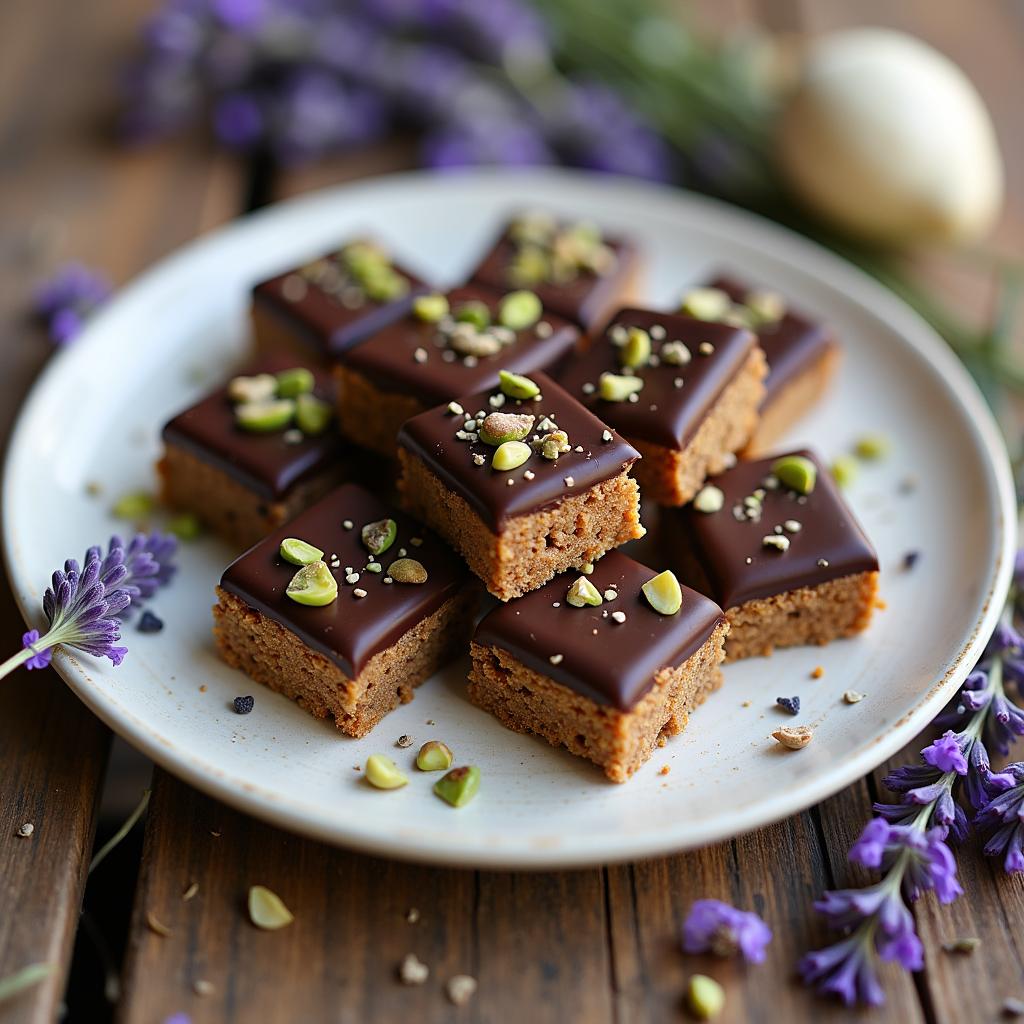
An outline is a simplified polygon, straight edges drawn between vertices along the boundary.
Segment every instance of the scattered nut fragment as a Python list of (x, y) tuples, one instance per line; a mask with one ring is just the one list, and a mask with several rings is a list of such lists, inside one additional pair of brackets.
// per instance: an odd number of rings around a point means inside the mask
[(157, 918), (152, 911), (147, 911), (146, 916), (146, 924), (154, 933), (163, 937), (167, 937), (171, 935), (171, 930)]
[(720, 510), (724, 504), (724, 492), (719, 488), (710, 484), (703, 487), (693, 499), (693, 506), (698, 511), (707, 514), (712, 514)]
[(193, 984), (193, 990), (196, 995), (203, 997), (213, 995), (216, 990), (212, 982), (205, 979), (197, 979)]
[(400, 788), (406, 785), (408, 781), (407, 777), (400, 771), (392, 759), (380, 754), (374, 754), (367, 758), (365, 770), (365, 776), (368, 782), (377, 789), (392, 790)]
[(388, 570), (389, 577), (397, 583), (408, 584), (421, 584), (426, 582), (428, 578), (427, 570), (418, 560), (402, 557), (392, 563)]
[(195, 897), (199, 890), (199, 883), (193, 881), (182, 894), (182, 900), (185, 902), (189, 901)]
[(34, 832), (34, 824), (30, 822), (25, 822), (17, 829), (17, 835), (22, 838), (26, 838), (31, 837)]
[(290, 925), (295, 918), (279, 896), (271, 890), (261, 885), (255, 885), (250, 887), (248, 895), (248, 909), (250, 918), (253, 924), (264, 930), (276, 930)]
[(843, 699), (846, 704), (854, 704), (863, 700), (866, 695), (861, 692), (853, 690), (846, 690), (843, 694)]
[(475, 993), (478, 986), (476, 979), (468, 975), (455, 975), (446, 983), (446, 993), (450, 1001), (457, 1006), (462, 1006), (468, 1003)]
[(501, 412), (492, 412), (485, 417), (479, 428), (479, 439), (489, 445), (496, 447), (508, 441), (521, 441), (528, 436), (536, 419), (533, 415)]
[(417, 985), (424, 984), (429, 976), (429, 967), (421, 961), (414, 954), (410, 953), (403, 958), (399, 966), (399, 976), (402, 983), (406, 985)]
[(712, 1020), (720, 1014), (725, 1005), (725, 992), (721, 985), (713, 978), (700, 974), (695, 974), (690, 978), (687, 989), (687, 1002), (692, 1013), (699, 1020)]
[(411, 746), (413, 742), (412, 737), (407, 734), (402, 734), (396, 742), (396, 746), (403, 749)]
[(782, 727), (774, 731), (771, 735), (783, 746), (789, 749), (797, 750), (807, 746), (813, 737), (813, 730), (807, 726), (794, 726), (792, 727)]
[(975, 936), (967, 936), (948, 941), (942, 943), (942, 948), (946, 953), (971, 954), (981, 945), (981, 939)]
[(452, 750), (444, 743), (440, 741), (432, 740), (424, 743), (417, 754), (416, 765), (418, 769), (425, 772), (438, 771), (447, 771), (452, 765), (454, 758)]
[(405, 917), (406, 922), (410, 924), (416, 924), (420, 919), (420, 911), (416, 907), (412, 907), (407, 910)]
[(824, 674), (824, 670), (823, 666), (819, 665), (814, 668), (810, 674), (812, 679), (818, 679), (822, 678)]

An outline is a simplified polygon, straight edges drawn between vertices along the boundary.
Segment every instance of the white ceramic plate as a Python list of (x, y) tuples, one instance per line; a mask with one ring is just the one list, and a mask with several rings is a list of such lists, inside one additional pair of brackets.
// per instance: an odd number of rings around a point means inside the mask
[[(225, 371), (245, 346), (249, 285), (371, 226), (418, 270), (441, 284), (459, 280), (509, 209), (529, 202), (591, 218), (639, 237), (650, 257), (649, 299), (667, 305), (683, 286), (722, 266), (781, 291), (833, 325), (844, 346), (844, 363), (835, 388), (791, 436), (833, 458), (868, 428), (893, 439), (892, 457), (863, 471), (849, 498), (880, 553), (885, 609), (865, 636), (821, 649), (797, 649), (727, 667), (725, 685), (629, 783), (616, 787), (590, 765), (533, 738), (510, 733), (463, 699), (465, 663), (453, 665), (359, 742), (347, 738), (217, 661), (209, 632), (213, 587), (231, 553), (214, 539), (183, 547), (179, 577), (152, 605), (168, 624), (159, 636), (126, 631), (130, 654), (121, 667), (59, 652), (53, 663), (82, 700), (120, 734), (170, 771), (228, 803), (287, 828), (378, 854), (453, 864), (529, 868), (577, 865), (661, 854), (727, 837), (783, 817), (826, 797), (869, 771), (922, 728), (961, 683), (994, 625), (1009, 581), (1015, 538), (1014, 499), (1006, 454), (991, 417), (964, 370), (923, 322), (864, 275), (813, 245), (765, 222), (709, 200), (639, 183), (547, 170), (438, 176), (411, 174), (324, 191), (243, 219), (188, 246), (124, 289), (69, 351), (54, 359), (27, 400), (9, 451), (3, 493), (3, 540), (12, 585), (28, 620), (38, 624), (40, 597), (54, 567), (120, 528), (107, 509), (121, 492), (152, 488), (160, 425)], [(484, 774), (481, 793), (457, 812), (431, 795), (432, 777), (415, 773), (400, 792), (374, 792), (353, 769), (376, 750), (409, 760), (393, 743), (401, 733), (443, 739)], [(788, 718), (774, 707), (776, 696), (796, 694), (803, 700), (800, 722), (815, 724), (815, 741), (801, 753), (782, 752), (768, 735)], [(257, 710), (245, 718), (232, 713), (231, 698), (254, 691)], [(922, 552), (913, 572), (900, 571), (907, 550)], [(868, 695), (854, 707), (840, 700), (850, 687)], [(918, 483), (912, 494), (900, 494), (899, 483), (911, 475)], [(103, 482), (104, 498), (86, 495), (91, 481)]]

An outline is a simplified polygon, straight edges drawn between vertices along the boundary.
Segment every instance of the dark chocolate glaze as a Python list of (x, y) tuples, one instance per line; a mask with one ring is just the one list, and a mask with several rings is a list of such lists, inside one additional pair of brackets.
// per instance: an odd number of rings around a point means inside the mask
[(410, 291), (394, 302), (380, 303), (368, 300), (356, 308), (348, 308), (313, 282), (307, 281), (305, 295), (298, 302), (285, 297), (284, 281), (298, 271), (288, 271), (256, 285), (253, 290), (253, 301), (269, 310), (319, 355), (336, 355), (346, 350), (407, 313), (415, 296), (429, 291), (428, 286), (412, 273), (394, 262), (391, 267), (410, 283)]
[[(245, 431), (236, 425), (233, 402), (228, 399), (226, 385), (167, 422), (162, 432), (164, 444), (173, 445), (212, 465), (259, 495), (270, 500), (282, 499), (297, 484), (336, 464), (345, 457), (347, 445), (332, 422), (322, 434), (291, 444), (284, 441), (285, 430), (264, 434)], [(247, 375), (284, 370), (296, 366), (295, 358), (272, 356), (241, 372)], [(335, 389), (330, 374), (311, 365), (316, 378), (315, 395), (333, 405)]]
[[(787, 302), (787, 312), (778, 323), (760, 328), (756, 334), (769, 362), (769, 374), (765, 381), (766, 394), (764, 404), (769, 403), (785, 385), (836, 347), (835, 340), (827, 327), (789, 308)], [(708, 286), (725, 291), (734, 302), (741, 302), (753, 288), (729, 276), (722, 275), (713, 279)]]
[[(725, 503), (720, 511), (708, 514), (696, 510), (690, 505), (666, 513), (665, 527), (703, 570), (709, 595), (727, 610), (757, 598), (766, 598), (802, 587), (812, 587), (840, 577), (878, 570), (878, 558), (869, 540), (845, 503), (828, 470), (812, 452), (804, 450), (791, 453), (809, 457), (818, 467), (816, 487), (806, 499), (783, 487), (765, 492), (761, 521), (737, 521), (732, 508), (762, 485), (778, 455), (750, 462), (744, 461), (709, 481), (724, 492)], [(798, 533), (783, 532), (791, 544), (784, 553), (764, 546), (762, 539), (790, 518), (802, 525)]]
[[(567, 390), (625, 436), (680, 450), (690, 441), (724, 389), (733, 379), (757, 344), (755, 336), (748, 330), (718, 323), (710, 323), (684, 316), (637, 309), (625, 309), (617, 313), (589, 349), (571, 359), (557, 376)], [(585, 384), (598, 385), (602, 372), (621, 373), (617, 347), (609, 340), (608, 331), (618, 324), (650, 330), (655, 324), (666, 328), (665, 342), (680, 340), (691, 350), (692, 358), (688, 364), (680, 366), (664, 364), (640, 368), (637, 374), (645, 383), (636, 402), (609, 402), (600, 398), (597, 390), (588, 395), (582, 390)], [(699, 354), (698, 346), (705, 341), (714, 345), (714, 351), (707, 356)], [(655, 341), (652, 346), (655, 354), (659, 353), (662, 342)], [(684, 381), (682, 388), (674, 386), (677, 377)]]
[[(508, 399), (500, 409), (494, 410), (489, 403), (490, 396), (500, 393), (497, 388), (457, 399), (467, 415), (452, 415), (444, 403), (405, 422), (399, 434), (398, 444), (420, 459), (448, 488), (465, 499), (487, 525), (496, 531), (510, 518), (531, 513), (583, 492), (598, 483), (619, 475), (639, 457), (639, 453), (612, 430), (610, 442), (601, 440), (608, 427), (543, 373), (531, 375), (541, 390), (539, 398), (523, 401)], [(547, 416), (568, 435), (571, 447), (582, 446), (583, 452), (572, 450), (551, 461), (536, 454), (520, 467), (511, 471), (495, 471), (490, 464), (495, 448), (481, 441), (469, 442), (455, 437), (466, 419), (479, 411), (533, 414), (537, 418), (528, 439), (543, 432), (537, 426)], [(486, 464), (477, 466), (472, 459), (475, 454), (485, 456)], [(565, 477), (572, 477), (572, 487), (565, 485)], [(532, 481), (524, 475), (528, 471), (534, 475)]]
[[(242, 555), (225, 570), (220, 586), (297, 635), (309, 647), (330, 659), (350, 678), (356, 678), (374, 655), (395, 644), (402, 636), (466, 586), (476, 586), (458, 556), (414, 519), (388, 506), (357, 485), (342, 486)], [(342, 567), (332, 570), (339, 582), (339, 599), (324, 607), (308, 607), (292, 601), (284, 592), (299, 567), (285, 561), (278, 553), (282, 539), (296, 537), (323, 549), (326, 561), (335, 553)], [(389, 516), (398, 524), (398, 535), (392, 547), (377, 559), (385, 569), (380, 575), (363, 570), (371, 558), (361, 541), (361, 526)], [(426, 568), (429, 577), (424, 584), (384, 584), (387, 568), (403, 548)], [(345, 568), (350, 566), (360, 574), (359, 582), (351, 586), (345, 582)], [(352, 593), (358, 587), (368, 592), (366, 597), (358, 598)], [(354, 528), (346, 531), (341, 523), (351, 519)], [(418, 547), (409, 543), (414, 536), (424, 539)]]
[[(422, 322), (410, 313), (379, 331), (365, 342), (349, 350), (340, 358), (343, 364), (371, 381), (379, 390), (414, 395), (425, 405), (449, 402), (456, 395), (473, 393), (496, 385), (500, 368), (527, 375), (556, 365), (573, 349), (579, 338), (578, 328), (562, 318), (545, 312), (541, 319), (554, 329), (548, 337), (539, 337), (534, 326), (519, 332), (515, 341), (493, 356), (479, 358), (475, 366), (466, 366), (461, 358), (449, 362), (442, 358), (443, 349), (436, 344), (437, 330), (435, 325)], [(446, 293), (452, 310), (471, 299), (485, 302), (494, 318), (505, 291), (495, 292), (477, 285), (466, 285)], [(420, 348), (427, 352), (427, 361), (419, 363), (413, 353)]]
[[(602, 705), (629, 712), (653, 688), (656, 672), (667, 666), (678, 667), (701, 647), (724, 618), (721, 609), (709, 599), (688, 588), (683, 588), (683, 605), (678, 613), (669, 617), (653, 611), (639, 588), (658, 573), (613, 550), (600, 559), (589, 579), (601, 593), (616, 584), (619, 597), (598, 607), (575, 608), (566, 602), (566, 592), (579, 575), (578, 571), (562, 574), (539, 589), (493, 609), (478, 625), (474, 639), (480, 645), (502, 649), (531, 669)], [(627, 617), (621, 625), (610, 617), (617, 610)], [(559, 664), (551, 664), (551, 655), (563, 655)]]
[[(610, 310), (620, 303), (636, 271), (639, 260), (639, 252), (635, 245), (627, 239), (606, 237), (602, 240), (615, 252), (617, 260), (615, 268), (608, 274), (601, 276), (590, 273), (582, 273), (566, 284), (543, 284), (531, 286), (545, 307), (589, 329), (602, 322)], [(516, 244), (510, 239), (507, 227), (471, 275), (472, 280), (502, 292), (519, 287), (509, 279), (509, 268), (516, 254)]]

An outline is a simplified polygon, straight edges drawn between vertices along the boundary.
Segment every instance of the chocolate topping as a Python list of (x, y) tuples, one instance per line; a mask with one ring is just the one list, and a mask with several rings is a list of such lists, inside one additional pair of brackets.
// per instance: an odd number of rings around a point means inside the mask
[[(777, 456), (750, 462), (740, 461), (734, 468), (708, 481), (723, 490), (725, 504), (717, 513), (702, 513), (689, 506), (667, 514), (666, 529), (683, 543), (706, 575), (708, 592), (723, 608), (730, 609), (746, 602), (820, 584), (833, 579), (878, 569), (878, 560), (873, 547), (847, 507), (828, 471), (812, 452), (800, 451), (792, 453), (810, 458), (818, 468), (815, 487), (809, 495), (801, 496), (781, 485), (774, 489), (764, 487)], [(735, 510), (758, 489), (765, 489), (759, 519), (738, 518)], [(766, 536), (784, 537), (789, 543), (784, 551), (765, 544)]]
[[(426, 323), (410, 314), (387, 326), (363, 343), (345, 353), (341, 360), (346, 366), (373, 382), (380, 390), (414, 395), (425, 405), (447, 402), (455, 395), (471, 393), (496, 385), (500, 368), (525, 375), (555, 365), (574, 347), (579, 336), (578, 328), (563, 319), (545, 312), (538, 323), (516, 334), (516, 339), (493, 355), (466, 359), (438, 342), (440, 335), (436, 324)], [(497, 293), (475, 284), (453, 289), (447, 296), (453, 311), (464, 303), (475, 300), (485, 303), (495, 321), (504, 292)], [(550, 334), (541, 326), (546, 323), (552, 328)]]
[[(603, 237), (602, 241), (615, 253), (616, 261), (614, 269), (603, 276), (584, 271), (565, 283), (542, 283), (535, 285), (524, 285), (536, 293), (545, 307), (588, 329), (603, 320), (622, 298), (624, 292), (635, 274), (638, 261), (638, 251), (632, 243), (624, 239)], [(483, 258), (471, 276), (472, 280), (492, 288), (504, 291), (520, 287), (510, 277), (509, 271), (518, 250), (506, 227), (494, 245)]]
[[(407, 313), (416, 295), (430, 290), (418, 277), (394, 262), (390, 267), (408, 282), (410, 287), (406, 295), (394, 301), (381, 303), (366, 298), (357, 305), (347, 306), (335, 295), (330, 294), (314, 281), (301, 275), (301, 268), (283, 273), (256, 285), (253, 290), (253, 300), (270, 311), (318, 353), (337, 355)], [(333, 251), (321, 258), (333, 258)]]
[[(723, 324), (701, 321), (686, 316), (635, 309), (620, 310), (588, 350), (574, 357), (557, 377), (568, 391), (626, 436), (681, 451), (692, 438), (726, 386), (731, 382), (757, 344), (751, 331)], [(652, 338), (653, 354), (658, 357), (664, 344), (681, 340), (692, 356), (686, 365), (671, 365), (662, 359), (657, 366), (647, 365), (636, 370), (636, 375), (645, 382), (637, 401), (610, 402), (600, 398), (598, 391), (586, 395), (584, 385), (598, 386), (602, 372), (620, 374), (619, 350), (611, 340), (609, 333), (619, 327), (639, 327), (649, 332), (657, 326), (665, 329), (663, 340)], [(700, 345), (706, 342), (714, 347), (709, 354), (700, 354)]]
[[(297, 635), (309, 647), (330, 659), (350, 678), (356, 678), (374, 655), (389, 647), (466, 585), (474, 585), (464, 565), (442, 542), (412, 518), (393, 509), (356, 485), (343, 485), (236, 560), (223, 574), (220, 586)], [(324, 607), (309, 607), (294, 602), (284, 593), (297, 568), (279, 556), (280, 541), (294, 536), (324, 550), (328, 566), (336, 559), (340, 566), (331, 568), (339, 583), (339, 599)], [(396, 540), (384, 555), (375, 558), (383, 565), (383, 573), (373, 573), (363, 570), (372, 557), (360, 541), (361, 526), (389, 516), (399, 525)], [(389, 565), (398, 559), (403, 548), (427, 569), (428, 579), (422, 584), (384, 583)], [(353, 585), (345, 583), (346, 566), (359, 573), (359, 582)], [(358, 599), (352, 592), (360, 587), (367, 595)], [(419, 546), (410, 545), (413, 537), (423, 538)], [(343, 521), (351, 520), (353, 529), (344, 530)]]
[[(233, 403), (228, 399), (226, 387), (221, 387), (167, 423), (162, 432), (164, 442), (187, 451), (195, 457), (210, 464), (264, 498), (275, 500), (283, 497), (298, 483), (336, 464), (345, 454), (346, 445), (333, 423), (320, 435), (302, 437), (297, 443), (288, 443), (285, 430), (264, 434), (248, 432), (237, 426)], [(294, 358), (272, 357), (242, 372), (248, 375), (259, 373), (274, 373), (296, 366)], [(329, 374), (310, 366), (316, 376), (315, 395), (333, 405), (334, 388)]]
[[(573, 607), (566, 602), (567, 590), (579, 575), (578, 571), (562, 574), (539, 589), (494, 609), (479, 623), (474, 639), (477, 644), (505, 650), (528, 667), (600, 704), (630, 712), (653, 686), (656, 673), (664, 667), (681, 665), (704, 644), (724, 617), (720, 608), (703, 595), (684, 587), (682, 608), (676, 615), (664, 616), (654, 611), (642, 596), (640, 587), (658, 573), (614, 550), (599, 560), (588, 578), (600, 592), (617, 587), (618, 597), (597, 607)], [(613, 611), (626, 615), (621, 624), (612, 618)], [(562, 656), (554, 665), (550, 657)]]
[[(496, 388), (457, 399), (466, 415), (452, 415), (446, 403), (406, 421), (398, 436), (398, 444), (421, 460), (448, 488), (465, 499), (487, 525), (497, 531), (510, 518), (535, 512), (620, 474), (638, 458), (640, 454), (542, 372), (530, 376), (542, 391), (537, 398), (526, 400), (504, 399), (500, 412), (535, 416), (533, 428), (525, 443), (559, 429), (567, 434), (571, 450), (550, 461), (537, 452), (518, 468), (510, 471), (495, 471), (490, 464), (495, 448), (481, 441), (460, 440), (456, 434), (478, 411), (495, 412), (489, 400), (502, 392)], [(485, 459), (479, 466), (474, 460), (475, 455)], [(606, 432), (611, 436), (609, 441), (602, 440)]]
[[(787, 303), (787, 311), (780, 321), (760, 327), (756, 332), (769, 364), (769, 374), (765, 381), (766, 404), (792, 379), (835, 347), (835, 341), (828, 328), (789, 308)], [(741, 302), (752, 289), (733, 278), (723, 275), (712, 280), (708, 286), (726, 292), (734, 302)]]

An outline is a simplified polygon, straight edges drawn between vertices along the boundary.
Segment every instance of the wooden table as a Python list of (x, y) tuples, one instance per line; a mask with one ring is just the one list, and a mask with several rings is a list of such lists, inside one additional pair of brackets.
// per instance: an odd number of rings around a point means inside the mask
[[(486, 873), (417, 867), (358, 856), (285, 834), (234, 812), (156, 770), (133, 906), (117, 1019), (127, 1024), (151, 1024), (181, 1010), (195, 1022), (389, 1021), (668, 1021), (683, 1018), (682, 995), (688, 974), (705, 970), (726, 985), (728, 1021), (832, 1020), (851, 1015), (808, 994), (793, 978), (799, 953), (828, 939), (810, 904), (822, 889), (866, 881), (844, 856), (880, 791), (883, 768), (820, 806), (764, 830), (694, 853), (631, 865), (553, 874)], [(21, 396), (48, 355), (47, 343), (24, 320), (29, 289), (58, 259), (79, 258), (123, 281), (192, 236), (229, 219), (258, 201), (410, 163), (408, 147), (397, 143), (313, 171), (273, 177), (188, 141), (132, 154), (115, 148), (96, 130), (116, 64), (148, 5), (142, 0), (92, 0), (88, 5), (37, 0), (0, 6), (0, 238), (0, 436), (6, 436)], [(52, 673), (19, 672), (0, 687), (0, 978), (34, 961), (54, 964), (50, 978), (0, 1008), (1, 1024), (50, 1021), (59, 1014), (91, 853), (109, 735)], [(882, 972), (890, 1002), (872, 1019), (898, 1022), (995, 1020), (1005, 996), (1024, 997), (1024, 889), (969, 846), (958, 857), (965, 896), (946, 909), (927, 896), (914, 909), (926, 952), (926, 970), (913, 977), (893, 968)], [(890, 24), (916, 32), (960, 60), (984, 93), (999, 123), (1010, 175), (1011, 203), (995, 243), (1005, 252), (1024, 241), (1024, 132), (1018, 110), (1024, 91), (1024, 6), (1009, 2), (785, 0), (704, 2), (705, 14), (718, 27), (756, 19), (778, 28), (820, 29), (859, 22)], [(679, 954), (679, 926), (693, 898), (712, 895), (761, 912), (777, 926), (767, 964), (754, 968)], [(295, 925), (276, 933), (259, 932), (248, 921), (243, 902), (253, 882), (274, 888), (296, 914)], [(936, 262), (921, 269), (976, 315), (986, 315), (991, 288)], [(443, 996), (444, 981), (458, 972), (478, 978), (479, 991), (458, 1011)], [(431, 967), (430, 980), (421, 987), (401, 986), (396, 965), (410, 951)], [(10, 598), (0, 591), (0, 637), (12, 648), (23, 627)], [(984, 945), (973, 957), (943, 953), (944, 940), (976, 934)], [(14, 835), (25, 820), (36, 826), (29, 840)], [(920, 741), (894, 760), (913, 758)]]

